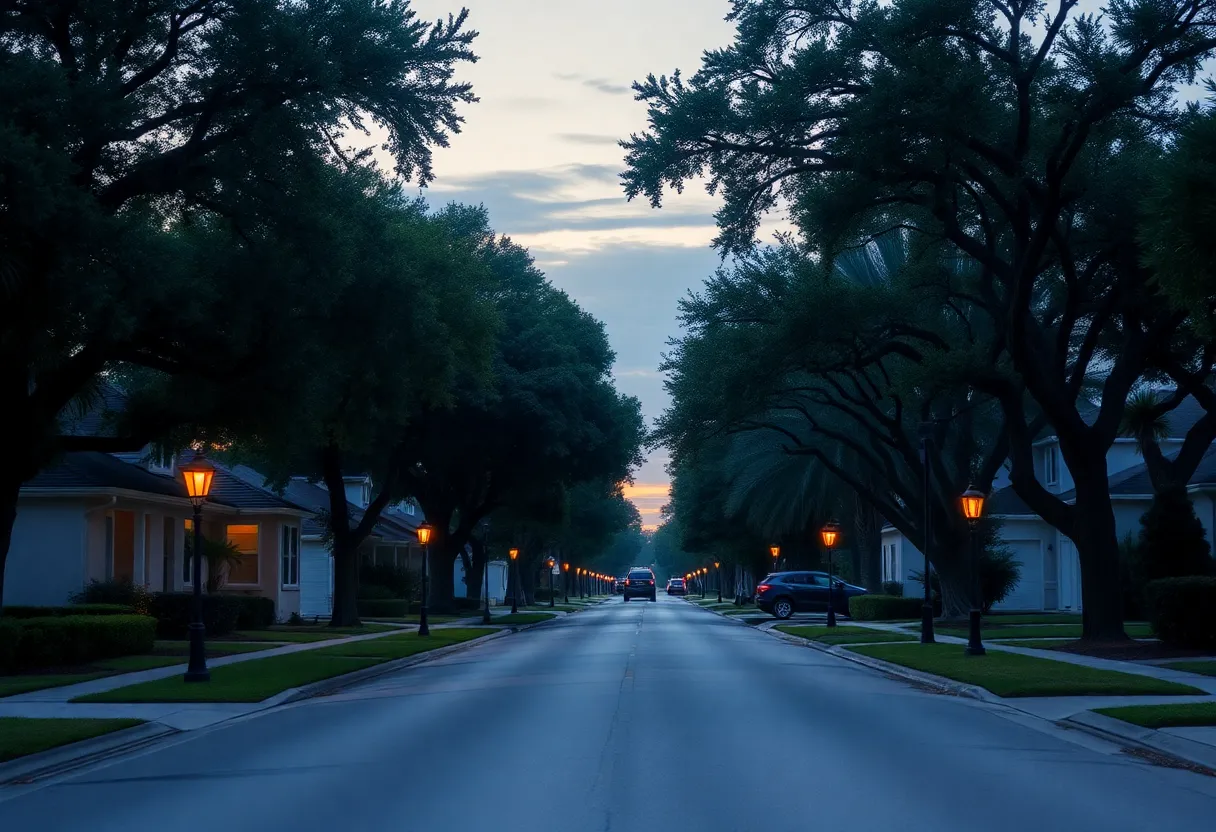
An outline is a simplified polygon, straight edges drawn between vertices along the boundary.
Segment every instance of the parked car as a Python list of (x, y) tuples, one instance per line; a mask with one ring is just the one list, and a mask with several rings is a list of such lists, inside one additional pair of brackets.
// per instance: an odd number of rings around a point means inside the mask
[(657, 592), (654, 573), (648, 568), (632, 568), (627, 575), (623, 592), (623, 602), (628, 602), (632, 598), (648, 598), (652, 601), (657, 601)]
[(668, 595), (678, 595), (683, 596), (687, 594), (687, 590), (684, 578), (670, 578), (667, 584), (666, 591)]
[(614, 594), (619, 594), (623, 593), (626, 578), (616, 578), (614, 584)]
[[(827, 612), (829, 600), (829, 576), (824, 572), (799, 571), (774, 573), (767, 576), (756, 586), (755, 601), (757, 607), (779, 619), (788, 619), (794, 612)], [(868, 590), (847, 583), (837, 577), (832, 585), (832, 603), (837, 615), (848, 615), (848, 599), (855, 596), (867, 594)]]

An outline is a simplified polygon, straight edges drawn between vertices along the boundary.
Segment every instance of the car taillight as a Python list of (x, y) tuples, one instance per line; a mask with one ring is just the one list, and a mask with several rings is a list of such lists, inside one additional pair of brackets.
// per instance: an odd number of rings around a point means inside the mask
[(770, 585), (764, 584), (760, 584), (762, 585), (757, 586), (757, 593), (761, 593), (766, 591), (771, 588)]
[(647, 583), (650, 585), (654, 585), (654, 581), (649, 579)]

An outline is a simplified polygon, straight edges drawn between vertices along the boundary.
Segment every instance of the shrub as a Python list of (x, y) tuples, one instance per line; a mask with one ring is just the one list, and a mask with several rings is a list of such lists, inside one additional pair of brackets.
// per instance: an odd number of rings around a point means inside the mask
[(16, 668), (19, 642), (22, 634), (22, 627), (16, 619), (0, 618), (0, 673), (8, 672)]
[(79, 604), (67, 606), (7, 606), (3, 608), (2, 614), (7, 617), (22, 619), (28, 618), (73, 615), (121, 615), (134, 614), (134, 610), (130, 607), (117, 604)]
[(388, 598), (407, 599), (417, 599), (420, 595), (421, 580), (419, 574), (403, 567), (397, 567), (390, 564), (365, 564), (361, 564), (359, 577), (361, 598), (364, 588), (372, 586), (382, 587), (389, 591)]
[(1149, 620), (1156, 635), (1165, 643), (1178, 646), (1205, 649), (1216, 648), (1216, 577), (1193, 576), (1162, 579), (1148, 583), (1145, 589), (1145, 605)]
[(1146, 618), (1144, 610), (1144, 591), (1147, 580), (1145, 573), (1143, 560), (1136, 537), (1129, 532), (1120, 543), (1119, 554), (1120, 577), (1123, 599), (1123, 616), (1125, 621), (1141, 620)]
[[(157, 593), (151, 600), (152, 614), (157, 620), (157, 635), (166, 638), (183, 638), (187, 634), (192, 615), (192, 595), (188, 593)], [(239, 601), (231, 596), (205, 594), (202, 598), (205, 633), (209, 636), (226, 635), (234, 630), (240, 613)]]
[(481, 602), (479, 598), (462, 597), (452, 598), (452, 608), (459, 610), (477, 610), (481, 608)]
[(92, 605), (97, 604), (125, 606), (133, 610), (139, 615), (150, 614), (152, 595), (145, 587), (137, 585), (126, 579), (114, 579), (105, 581), (92, 580), (83, 590), (70, 596), (70, 601), (77, 605)]
[(305, 624), (304, 619), (300, 616), (299, 612), (293, 611), (290, 615), (288, 620), (286, 623), (290, 626), (302, 626)]
[(398, 618), (407, 616), (409, 603), (406, 599), (392, 599), (382, 600), (362, 599), (357, 602), (357, 610), (360, 617), (377, 618)]
[(849, 611), (852, 618), (861, 621), (877, 621), (921, 618), (922, 599), (887, 595), (862, 595), (849, 598)]
[(1004, 600), (1017, 585), (1020, 579), (1021, 569), (1020, 562), (1015, 559), (1012, 552), (1006, 547), (1000, 546), (984, 551), (980, 563), (980, 579), (982, 599), (982, 611), (985, 615), (990, 612), (992, 606)]
[(1143, 561), (1146, 580), (1152, 581), (1165, 578), (1212, 574), (1213, 564), (1205, 531), (1184, 488), (1169, 488), (1156, 493), (1149, 508), (1140, 519), (1139, 547)]
[(393, 590), (386, 586), (378, 584), (367, 584), (361, 583), (359, 587), (357, 596), (359, 600), (392, 600), (400, 598)]
[(903, 597), (904, 591), (903, 583), (896, 581), (884, 581), (881, 586), (882, 590), (882, 594), (893, 597)]
[(230, 600), (236, 605), (237, 609), (236, 629), (266, 629), (276, 622), (276, 611), (273, 599), (256, 596), (229, 596)]
[(20, 629), (16, 652), (18, 667), (38, 667), (66, 664), (84, 663), (105, 658), (145, 653), (153, 648), (156, 631), (156, 620), (148, 616), (130, 615), (92, 616), (81, 615), (22, 619), (18, 625)]

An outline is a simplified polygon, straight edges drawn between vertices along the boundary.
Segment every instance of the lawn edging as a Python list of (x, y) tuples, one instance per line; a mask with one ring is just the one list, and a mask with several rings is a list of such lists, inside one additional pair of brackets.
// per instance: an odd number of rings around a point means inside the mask
[[(345, 674), (284, 691), (258, 703), (261, 710), (326, 695), (335, 691), (440, 657), (444, 656), (517, 632), (516, 628), (504, 627), (486, 635), (455, 644), (421, 652), (414, 655), (381, 663)], [(517, 629), (525, 629), (550, 622), (546, 621), (522, 626)]]
[(990, 702), (1007, 704), (1006, 700), (996, 696), (986, 689), (915, 670), (893, 663), (851, 652), (845, 646), (827, 645), (779, 631), (774, 628), (765, 628), (760, 631), (787, 642), (817, 650), (867, 667), (884, 673), (938, 689), (948, 694)]
[(1204, 767), (1216, 775), (1216, 747), (1154, 729), (1146, 728), (1087, 710), (1058, 721), (1058, 725), (1080, 731), (1102, 739), (1176, 758), (1184, 762)]
[(88, 765), (150, 745), (180, 732), (176, 729), (154, 721), (149, 721), (142, 724), (28, 755), (0, 764), (0, 786), (27, 784), (50, 777), (67, 773)]
[(744, 621), (739, 620), (739, 616), (735, 616), (729, 615), (724, 612), (686, 601), (690, 607), (716, 615), (723, 619), (742, 626), (754, 629), (759, 629), (748, 624)]

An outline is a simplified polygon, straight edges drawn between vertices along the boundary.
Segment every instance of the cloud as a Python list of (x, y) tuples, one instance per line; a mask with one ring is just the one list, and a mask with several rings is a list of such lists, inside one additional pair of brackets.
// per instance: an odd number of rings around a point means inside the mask
[(561, 140), (575, 144), (602, 146), (616, 146), (620, 140), (619, 136), (605, 134), (583, 133), (561, 133), (557, 135)]
[(554, 77), (559, 80), (577, 83), (601, 93), (612, 95), (628, 95), (632, 91), (629, 85), (617, 83), (605, 78), (586, 76), (580, 73), (554, 73)]
[(636, 483), (625, 485), (623, 491), (627, 499), (654, 498), (661, 498), (665, 499), (669, 496), (670, 490), (670, 486), (665, 483)]
[(555, 109), (564, 105), (559, 99), (534, 96), (519, 96), (503, 99), (499, 102), (507, 108), (516, 110), (541, 111)]

